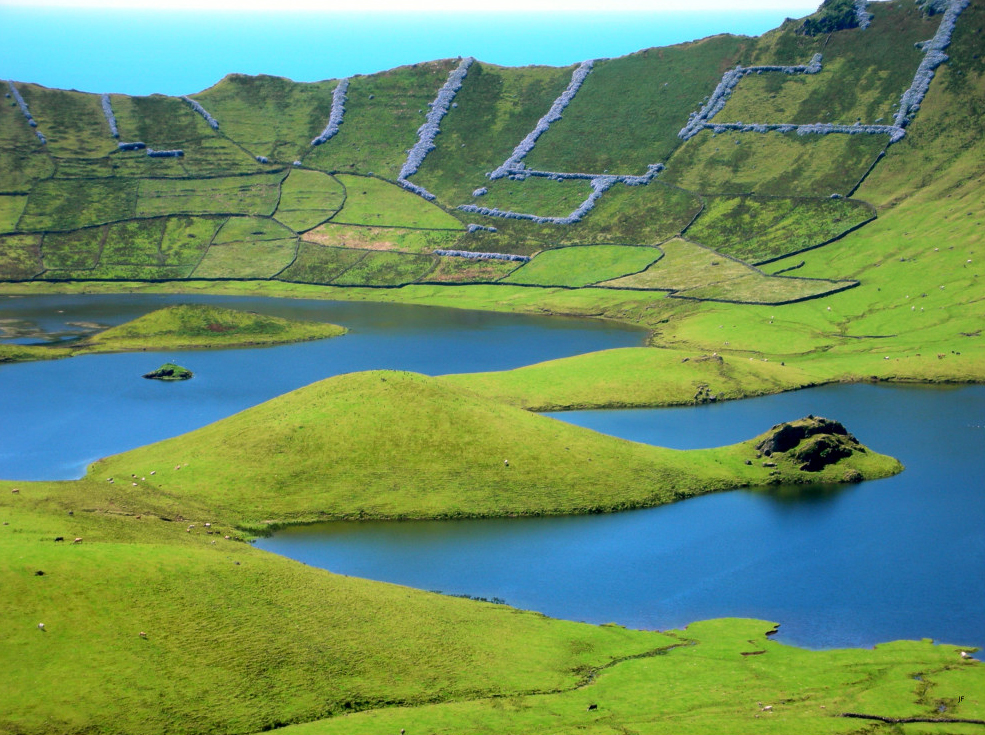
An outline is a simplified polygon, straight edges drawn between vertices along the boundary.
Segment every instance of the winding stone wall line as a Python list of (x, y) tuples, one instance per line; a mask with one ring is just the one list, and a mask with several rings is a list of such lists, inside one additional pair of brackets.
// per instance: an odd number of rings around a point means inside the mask
[(408, 156), (399, 174), (397, 181), (403, 187), (432, 202), (436, 197), (423, 187), (410, 183), (407, 179), (418, 171), (428, 153), (435, 148), (434, 140), (440, 132), (440, 123), (451, 107), (470, 67), (476, 61), (471, 57), (467, 57), (450, 73), (446, 82), (439, 91), (435, 99), (429, 105), (430, 109), (426, 116), (426, 121), (418, 130), (418, 141), (408, 152)]

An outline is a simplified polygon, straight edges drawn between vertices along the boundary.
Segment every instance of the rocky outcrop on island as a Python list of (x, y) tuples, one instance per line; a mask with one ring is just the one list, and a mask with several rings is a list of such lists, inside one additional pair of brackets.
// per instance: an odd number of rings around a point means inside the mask
[(772, 458), (779, 453), (796, 463), (801, 471), (818, 472), (824, 468), (856, 453), (866, 453), (866, 448), (839, 422), (819, 417), (809, 416), (797, 421), (779, 424), (773, 427), (755, 447), (762, 455)]

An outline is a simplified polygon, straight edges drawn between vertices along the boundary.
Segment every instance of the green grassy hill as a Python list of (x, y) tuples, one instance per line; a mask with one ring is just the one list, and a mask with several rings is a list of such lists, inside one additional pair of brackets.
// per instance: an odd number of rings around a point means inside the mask
[[(195, 292), (388, 301), (616, 319), (650, 329), (649, 346), (582, 355), (505, 372), (432, 378), (375, 371), (326, 380), (190, 434), (99, 461), (76, 483), (0, 483), (1, 732), (15, 735), (86, 733), (254, 733), (297, 724), (289, 733), (368, 732), (978, 732), (985, 717), (985, 669), (952, 646), (898, 642), (867, 651), (805, 651), (769, 642), (763, 621), (713, 621), (663, 633), (555, 621), (533, 613), (335, 575), (260, 552), (242, 538), (278, 524), (346, 517), (433, 517), (581, 512), (658, 504), (714, 490), (812, 478), (841, 481), (899, 471), (896, 461), (865, 451), (811, 474), (792, 453), (757, 458), (756, 441), (702, 452), (676, 452), (619, 441), (528, 413), (525, 409), (704, 403), (835, 381), (985, 381), (982, 224), (985, 219), (985, 0), (948, 0), (951, 16), (905, 0), (868, 4), (872, 24), (806, 36), (795, 19), (756, 39), (726, 35), (596, 62), (557, 121), (543, 132), (537, 125), (574, 80), (575, 66), (506, 68), (475, 60), (444, 112), (432, 151), (403, 172), (437, 95), (461, 60), (437, 60), (349, 79), (342, 113), (339, 80), (300, 84), (277, 77), (232, 75), (190, 98), (107, 96), (119, 137), (114, 137), (101, 97), (14, 80), (0, 107), (0, 293)], [(161, 324), (215, 342), (214, 323), (269, 335), (271, 323), (152, 314), (136, 334), (106, 333), (102, 350), (163, 340)], [(919, 47), (959, 11), (949, 46), (903, 136), (866, 126), (891, 126), (928, 53)], [(11, 345), (0, 361), (50, 357), (47, 347)], [(465, 259), (436, 252), (462, 251), (523, 257)], [(731, 93), (715, 107), (715, 87), (731, 78)], [(941, 717), (947, 724), (895, 722)], [(509, 161), (506, 177), (487, 176)]]
[[(905, 0), (873, 4), (870, 25), (805, 36), (796, 20), (758, 38), (725, 35), (596, 62), (555, 122), (530, 139), (539, 121), (573, 81), (575, 67), (515, 69), (474, 62), (445, 107), (429, 152), (408, 169), (409, 183), (437, 197), (432, 203), (398, 184), (428, 112), (459, 60), (426, 62), (342, 81), (295, 83), (279, 77), (232, 75), (191, 98), (107, 96), (119, 137), (114, 139), (99, 96), (13, 83), (37, 127), (32, 129), (13, 97), (2, 108), (0, 187), (0, 278), (12, 281), (161, 281), (242, 279), (392, 288), (425, 283), (516, 283), (534, 287), (582, 288), (604, 281), (612, 289), (644, 289), (658, 302), (667, 288), (660, 278), (618, 279), (639, 272), (634, 260), (621, 269), (591, 245), (656, 246), (680, 236), (745, 265), (760, 266), (860, 236), (921, 188), (904, 181), (878, 198), (871, 183), (900, 164), (910, 171), (959, 165), (922, 134), (942, 93), (949, 113), (936, 127), (959, 132), (961, 115), (975, 119), (982, 59), (981, 5), (953, 0), (957, 20), (926, 100), (907, 116), (905, 137), (893, 144), (887, 131), (853, 135), (867, 126), (891, 125), (927, 54), (920, 44), (937, 37), (944, 16)], [(687, 299), (775, 305), (831, 298), (849, 284), (872, 282), (849, 270), (831, 270), (820, 280), (784, 261), (783, 282), (751, 278), (723, 289), (714, 273), (691, 279)], [(433, 235), (424, 245), (384, 257), (372, 254), (381, 233), (347, 238), (358, 253), (337, 252), (310, 231), (319, 226), (392, 227)], [(535, 255), (528, 266), (462, 268), (436, 249)], [(263, 218), (282, 233), (275, 239), (247, 230), (235, 241), (221, 235), (240, 217)], [(586, 209), (597, 176), (643, 176), (656, 163), (666, 167), (648, 182), (615, 181)], [(156, 246), (192, 217), (196, 236), (167, 253)], [(153, 158), (144, 150), (117, 150), (117, 143), (135, 141), (157, 150), (181, 150), (180, 158)], [(704, 110), (726, 74), (740, 74), (716, 108)], [(552, 250), (560, 246), (576, 277), (558, 279)], [(848, 129), (805, 135), (796, 125), (848, 125)], [(487, 178), (508, 160), (521, 167), (505, 178)], [(534, 143), (518, 159), (509, 158), (525, 136)], [(580, 180), (528, 175), (529, 171), (584, 176)], [(699, 112), (706, 128), (683, 134)], [(539, 220), (489, 215), (516, 212)], [(909, 224), (899, 221), (892, 230), (910, 232)], [(818, 68), (804, 73), (817, 54)], [(737, 132), (742, 125), (768, 128)]]
[(480, 397), (438, 379), (408, 373), (368, 372), (339, 376), (303, 388), (186, 435), (104, 459), (90, 466), (88, 477), (96, 482), (141, 477), (127, 492), (156, 506), (161, 514), (192, 516), (196, 508), (207, 508), (248, 527), (336, 518), (403, 518), (493, 516), (598, 512), (660, 504), (713, 491), (780, 482), (842, 481), (885, 476), (900, 470), (899, 463), (871, 452), (858, 453), (819, 472), (802, 471), (793, 456), (766, 467), (754, 447), (758, 440), (717, 450), (675, 451), (615, 439)]

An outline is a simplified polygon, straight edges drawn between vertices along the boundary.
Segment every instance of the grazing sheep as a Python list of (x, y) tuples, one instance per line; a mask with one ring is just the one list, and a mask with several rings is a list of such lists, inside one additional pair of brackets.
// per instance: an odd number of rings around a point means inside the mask
[(38, 623), (38, 626), (37, 626), (39, 630), (44, 631), (45, 629), (45, 624), (43, 623)]
[(60, 537), (55, 537), (54, 541), (57, 542), (64, 542), (64, 537), (62, 536), (58, 536)]
[(76, 537), (73, 542), (75, 544), (79, 544), (83, 542), (83, 538), (79, 537)]

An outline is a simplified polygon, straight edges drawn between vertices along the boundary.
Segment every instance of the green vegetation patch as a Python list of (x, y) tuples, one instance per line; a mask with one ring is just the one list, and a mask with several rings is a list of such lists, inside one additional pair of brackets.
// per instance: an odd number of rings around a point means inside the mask
[(297, 83), (285, 78), (267, 75), (251, 76), (231, 73), (211, 88), (191, 96), (198, 101), (219, 121), (222, 133), (246, 148), (254, 155), (261, 155), (271, 160), (289, 164), (298, 159), (310, 149), (310, 141), (322, 132), (330, 116), (333, 91), (338, 83), (333, 80), (310, 83)]
[(73, 353), (120, 352), (139, 350), (171, 350), (287, 343), (337, 336), (346, 332), (344, 328), (327, 323), (294, 321), (255, 313), (204, 305), (178, 305), (157, 310), (119, 326), (113, 327), (73, 345)]
[[(946, 724), (954, 719), (981, 719), (985, 713), (981, 698), (958, 692), (980, 691), (985, 684), (985, 666), (961, 660), (958, 646), (937, 646), (931, 641), (899, 641), (865, 649), (807, 650), (779, 643), (768, 637), (778, 629), (774, 623), (743, 619), (720, 619), (700, 622), (662, 634), (674, 641), (658, 655), (631, 658), (596, 672), (584, 686), (554, 693), (379, 710), (285, 728), (284, 735), (366, 735), (389, 732), (425, 732), (437, 735), (524, 732), (563, 735), (573, 732), (605, 733), (644, 732), (656, 735), (756, 732), (858, 733), (860, 728), (885, 726), (876, 719), (857, 719), (840, 716), (847, 711), (885, 718), (918, 718), (946, 723), (894, 726), (904, 732), (974, 732), (975, 725)], [(946, 714), (940, 715), (941, 685), (948, 694)], [(793, 697), (790, 682), (798, 682)]]
[(157, 369), (141, 376), (148, 379), (162, 380), (166, 382), (187, 380), (193, 378), (193, 373), (189, 370), (174, 363), (168, 363), (164, 364)]
[(511, 68), (497, 66), (476, 61), (470, 68), (466, 78), (455, 99), (458, 107), (450, 110), (441, 123), (441, 134), (434, 140), (436, 148), (429, 153), (414, 179), (445, 202), (456, 204), (468, 201), (472, 191), (489, 183), (485, 174), (493, 170), (509, 157), (514, 148), (536, 125), (569, 83), (573, 67), (561, 68), (538, 66)]
[(418, 255), (380, 251), (367, 251), (364, 256), (331, 282), (335, 285), (364, 286), (399, 286), (425, 279), (437, 264), (438, 256)]
[(754, 304), (784, 304), (811, 299), (852, 288), (858, 285), (858, 281), (803, 278), (780, 276), (768, 276), (757, 271), (727, 281), (689, 288), (674, 292), (675, 297)]
[(4, 273), (6, 278), (13, 280), (30, 279), (42, 271), (40, 251), (41, 236), (37, 235), (7, 235), (0, 237), (0, 272)]
[(466, 239), (466, 235), (460, 231), (438, 230), (421, 230), (392, 227), (378, 227), (352, 226), (332, 223), (328, 223), (304, 234), (304, 239), (324, 246), (356, 248), (366, 250), (388, 250), (411, 253), (430, 253), (437, 249), (460, 249), (460, 243)]
[(597, 173), (643, 174), (649, 164), (665, 162), (680, 144), (677, 134), (700, 103), (719, 83), (723, 71), (744, 60), (755, 46), (755, 39), (729, 35), (720, 35), (693, 43), (650, 49), (616, 59), (598, 62), (558, 122), (553, 123), (548, 132), (540, 137), (535, 148), (526, 161), (531, 168), (554, 171), (577, 171)]
[(299, 245), (297, 257), (294, 262), (276, 277), (280, 280), (299, 283), (320, 284), (330, 283), (366, 256), (368, 251), (343, 248), (328, 247), (303, 241)]
[(747, 197), (707, 197), (705, 209), (687, 232), (688, 238), (744, 261), (756, 263), (777, 259), (785, 255), (814, 247), (839, 236), (874, 218), (875, 212), (871, 206), (855, 200), (826, 198), (810, 199)]
[(485, 259), (473, 259), (458, 257), (440, 257), (434, 270), (426, 276), (425, 281), (432, 283), (488, 283), (498, 281), (517, 269), (520, 264), (509, 261)]
[(649, 247), (617, 246), (600, 245), (596, 246), (574, 246), (544, 251), (503, 280), (509, 283), (550, 286), (580, 287), (642, 271), (662, 257), (663, 253), (658, 249)]
[(139, 182), (139, 194), (136, 213), (140, 216), (153, 216), (177, 214), (216, 214), (271, 215), (277, 206), (283, 173), (201, 179), (144, 179)]
[(331, 219), (333, 223), (411, 228), (464, 230), (462, 223), (436, 205), (397, 185), (373, 177), (363, 176), (339, 175), (338, 179), (346, 188), (346, 199), (342, 210)]
[(224, 219), (184, 216), (167, 217), (166, 225), (160, 246), (161, 261), (167, 265), (193, 266), (197, 264), (204, 255), (217, 231), (223, 225)]
[(673, 156), (661, 178), (686, 189), (707, 194), (760, 194), (789, 197), (827, 197), (834, 193), (845, 195), (851, 191), (888, 145), (889, 137), (884, 135), (811, 135), (799, 136), (795, 133), (715, 133), (705, 130), (684, 144)]
[(240, 278), (272, 278), (292, 263), (296, 255), (298, 242), (295, 238), (254, 242), (235, 242), (212, 245), (193, 272), (195, 278), (235, 279)]
[(98, 264), (103, 241), (109, 228), (105, 227), (89, 228), (63, 233), (48, 233), (44, 235), (42, 246), (43, 263), (46, 269), (64, 269), (77, 270), (95, 267)]
[[(781, 360), (750, 360), (745, 356), (702, 353), (687, 349), (657, 349), (646, 347), (634, 347), (609, 350), (549, 361), (508, 371), (445, 376), (441, 380), (473, 391), (489, 398), (536, 411), (618, 407), (690, 405), (783, 391), (800, 387), (812, 377), (791, 365), (781, 365)], [(729, 346), (719, 343), (718, 349), (727, 350)]]
[(303, 232), (318, 226), (328, 220), (342, 208), (345, 198), (345, 188), (336, 179), (321, 172), (293, 169), (282, 185), (280, 202), (274, 216), (281, 222), (296, 231)]
[(50, 154), (58, 158), (97, 159), (108, 155), (117, 149), (117, 142), (112, 136), (102, 108), (100, 95), (48, 88), (32, 84), (23, 84), (18, 87), (47, 142), (46, 146)]
[(664, 256), (642, 272), (607, 281), (603, 285), (619, 288), (636, 288), (675, 291), (731, 280), (757, 272), (750, 267), (683, 239), (677, 238), (660, 246)]
[(101, 178), (113, 177), (119, 173), (113, 163), (113, 158), (108, 156), (103, 158), (94, 159), (64, 158), (52, 158), (55, 168), (54, 177), (71, 179), (96, 177)]
[(568, 228), (558, 228), (558, 242), (566, 244), (613, 244), (654, 245), (681, 234), (701, 209), (701, 199), (693, 193), (664, 184), (657, 180), (646, 186), (615, 185), (602, 196), (584, 221)]
[(99, 262), (103, 265), (162, 265), (160, 246), (166, 223), (165, 219), (154, 219), (152, 220), (137, 220), (113, 224), (107, 230), (103, 243)]
[(12, 232), (16, 230), (18, 222), (23, 212), (27, 202), (27, 196), (8, 195), (0, 196), (0, 233), (7, 232)]
[[(151, 148), (163, 150), (180, 149), (184, 151), (184, 157), (175, 159), (149, 158), (144, 151), (122, 152), (113, 156), (119, 160), (118, 174), (133, 176), (226, 176), (237, 173), (251, 173), (264, 169), (251, 154), (209, 127), (208, 123), (182, 99), (156, 95), (142, 97), (111, 95), (111, 101), (122, 141), (141, 141)], [(221, 129), (223, 121), (217, 118)]]
[(267, 240), (287, 239), (294, 236), (293, 231), (276, 221), (263, 217), (230, 217), (221, 227), (212, 240), (214, 244), (224, 244), (234, 242), (255, 242)]
[[(868, 29), (834, 33), (826, 38), (823, 47), (823, 69), (819, 74), (793, 75), (772, 72), (745, 76), (735, 89), (724, 109), (714, 118), (714, 122), (778, 122), (798, 124), (817, 123), (853, 124), (857, 121), (864, 123), (890, 123), (903, 93), (911, 84), (924, 53), (914, 44), (932, 38), (937, 29), (940, 19), (927, 20), (915, 3), (894, 2), (871, 4), (867, 9), (874, 17)], [(855, 10), (851, 0), (837, 0), (854, 20)], [(814, 51), (804, 47), (799, 64), (806, 64)]]
[(190, 276), (193, 266), (138, 265), (123, 264), (100, 264), (92, 268), (80, 269), (49, 269), (42, 274), (41, 278), (52, 281), (141, 281), (164, 281), (184, 279)]
[(655, 652), (671, 643), (664, 634), (554, 620), (543, 615), (329, 573), (251, 547), (225, 517), (162, 497), (137, 499), (148, 481), (175, 470), (161, 465), (155, 475), (57, 483), (0, 483), (0, 515), (9, 526), (0, 526), (0, 582), (5, 592), (4, 701), (0, 730), (31, 735), (68, 735), (84, 730), (154, 735), (168, 731), (250, 733), (399, 702), (407, 705), (576, 687), (585, 673), (622, 658)]
[(489, 193), (477, 198), (469, 197), (468, 202), (484, 207), (533, 214), (546, 217), (565, 217), (578, 208), (592, 193), (590, 182), (583, 179), (568, 179), (557, 181), (542, 177), (530, 177), (521, 181), (516, 181), (506, 178), (488, 182), (485, 187)]
[[(15, 99), (5, 96), (0, 106), (0, 148), (26, 154), (34, 150), (43, 149), (35, 134), (35, 129), (30, 127)], [(21, 84), (15, 84), (19, 92), (29, 85)], [(9, 88), (5, 84), (4, 95), (9, 94)]]
[(316, 383), (186, 435), (102, 460), (90, 467), (89, 478), (135, 475), (149, 479), (138, 493), (168, 498), (177, 503), (202, 503), (240, 524), (257, 524), (265, 519), (298, 521), (332, 517), (429, 517), (587, 512), (654, 505), (717, 490), (774, 482), (839, 481), (849, 472), (868, 477), (885, 476), (901, 469), (895, 460), (870, 452), (859, 452), (814, 474), (800, 471), (798, 460), (774, 454), (775, 468), (744, 462), (756, 453), (754, 441), (718, 449), (683, 452), (623, 441), (485, 399), (434, 378), (406, 373), (372, 372), (343, 375)]
[(37, 183), (32, 189), (19, 225), (21, 230), (63, 231), (128, 219), (134, 216), (137, 198), (137, 185), (133, 182), (113, 178), (86, 180), (82, 182), (75, 180), (48, 180)]
[[(307, 166), (333, 172), (358, 173), (375, 173), (395, 180), (407, 157), (406, 151), (417, 142), (417, 129), (425, 123), (429, 105), (447, 80), (449, 72), (459, 64), (458, 60), (443, 60), (400, 67), (368, 76), (357, 75), (350, 78), (344, 117), (338, 133), (326, 143), (310, 149), (303, 159)], [(321, 131), (329, 119), (326, 114), (314, 138)]]
[[(53, 175), (55, 168), (53, 161), (43, 150), (38, 150), (33, 148), (28, 149), (12, 150), (0, 148), (0, 193), (27, 193), (37, 181), (47, 178)], [(1, 129), (6, 122), (0, 122)], [(0, 103), (0, 111), (5, 107)], [(5, 119), (0, 114), (0, 121)]]

